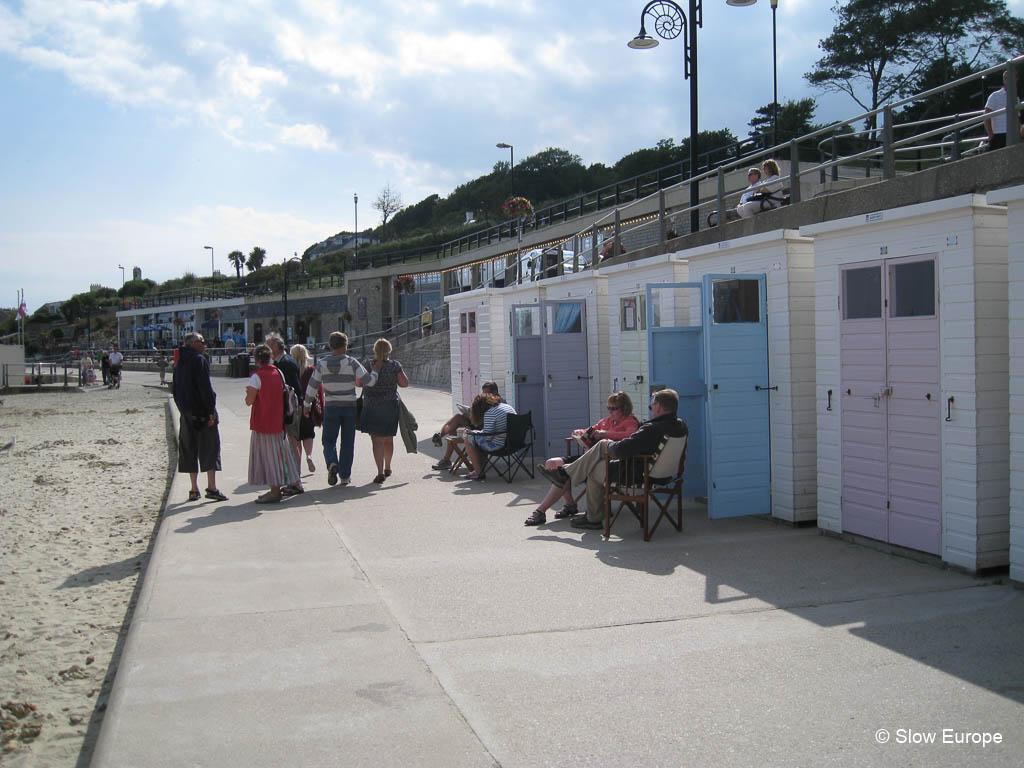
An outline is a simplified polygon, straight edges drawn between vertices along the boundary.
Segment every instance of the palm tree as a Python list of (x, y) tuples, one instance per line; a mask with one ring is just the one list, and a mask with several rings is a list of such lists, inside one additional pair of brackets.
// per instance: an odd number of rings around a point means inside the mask
[(240, 250), (235, 250), (227, 255), (228, 260), (232, 263), (236, 270), (236, 277), (240, 279), (241, 273), (241, 269), (246, 263), (246, 257)]
[(253, 248), (248, 257), (246, 265), (250, 272), (260, 269), (266, 256), (266, 250), (258, 246)]

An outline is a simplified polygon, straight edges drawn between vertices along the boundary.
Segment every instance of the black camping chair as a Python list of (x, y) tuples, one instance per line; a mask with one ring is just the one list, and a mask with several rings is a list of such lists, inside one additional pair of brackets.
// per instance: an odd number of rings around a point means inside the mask
[[(494, 451), (483, 451), (485, 458), (484, 473), (492, 466), (499, 475), (511, 483), (519, 469), (524, 468), (531, 478), (535, 477), (534, 465), (534, 448), (535, 432), (532, 422), (532, 411), (521, 414), (508, 414), (506, 418), (506, 430), (502, 432), (481, 434), (493, 437), (505, 435), (504, 445)], [(529, 452), (529, 462), (525, 462), (527, 451)]]

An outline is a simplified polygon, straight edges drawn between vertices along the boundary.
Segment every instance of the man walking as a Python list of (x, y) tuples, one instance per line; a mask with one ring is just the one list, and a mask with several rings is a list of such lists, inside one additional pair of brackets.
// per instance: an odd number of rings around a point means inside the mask
[(619, 441), (601, 440), (573, 462), (551, 471), (540, 465), (540, 472), (556, 486), (564, 487), (567, 482), (586, 485), (587, 511), (585, 516), (574, 518), (571, 524), (574, 528), (599, 529), (603, 527), (604, 506), (605, 460), (606, 454), (621, 461), (642, 454), (656, 454), (664, 437), (683, 437), (689, 433), (685, 423), (677, 417), (679, 395), (672, 389), (663, 389), (652, 394), (650, 405), (651, 419), (643, 424), (637, 432)]
[(206, 341), (199, 333), (191, 333), (186, 336), (174, 369), (173, 384), (173, 396), (180, 414), (178, 464), (178, 471), (190, 474), (191, 484), (188, 501), (199, 500), (198, 474), (200, 470), (207, 473), (206, 499), (221, 501), (228, 499), (217, 487), (215, 473), (221, 469), (220, 442), (218, 427), (219, 420), (216, 408), (216, 395), (211, 384), (209, 364), (204, 354)]
[[(322, 440), (325, 462), (328, 467), (328, 485), (337, 484), (340, 475), (341, 485), (350, 484), (356, 426), (356, 386), (373, 386), (377, 383), (378, 373), (374, 371), (367, 371), (359, 361), (347, 355), (348, 337), (343, 332), (330, 333), (328, 343), (332, 353), (320, 360), (309, 380), (304, 396), (303, 413), (308, 417), (312, 402), (319, 392), (321, 383), (324, 387), (325, 403), (322, 431)], [(341, 436), (340, 457), (338, 451), (338, 441), (339, 431)]]

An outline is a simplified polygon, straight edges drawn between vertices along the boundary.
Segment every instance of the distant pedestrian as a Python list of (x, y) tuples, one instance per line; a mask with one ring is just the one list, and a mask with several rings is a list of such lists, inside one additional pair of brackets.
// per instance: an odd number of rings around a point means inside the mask
[(433, 313), (429, 304), (426, 304), (421, 314), (421, 321), (422, 335), (424, 338), (430, 336), (432, 331)]
[[(990, 94), (986, 102), (984, 124), (988, 138), (988, 151), (1004, 148), (1007, 144), (1007, 138), (1008, 124), (1006, 112), (1008, 101), (1007, 83), (1008, 79), (1008, 71), (1004, 71), (1002, 78), (1002, 87)], [(993, 116), (988, 116), (991, 112), (1003, 112)]]
[[(305, 390), (303, 408), (304, 416), (309, 414), (313, 400), (323, 386), (325, 397), (324, 420), (321, 439), (326, 463), (328, 468), (328, 485), (338, 484), (339, 474), (342, 486), (350, 483), (354, 451), (356, 424), (356, 386), (371, 387), (376, 385), (378, 378), (377, 371), (368, 371), (359, 361), (347, 355), (348, 336), (340, 332), (332, 332), (327, 340), (332, 353), (319, 360)], [(337, 449), (340, 432), (340, 457)]]
[(173, 375), (173, 397), (180, 414), (178, 456), (178, 472), (190, 474), (191, 484), (188, 501), (199, 500), (198, 471), (207, 473), (206, 498), (216, 501), (227, 500), (226, 496), (217, 489), (216, 472), (221, 470), (219, 420), (216, 408), (216, 394), (212, 387), (209, 364), (203, 353), (205, 349), (205, 340), (201, 334), (191, 333), (185, 337)]
[(169, 362), (165, 353), (161, 349), (158, 353), (156, 364), (159, 371), (161, 387), (166, 384), (165, 377)]
[[(324, 402), (324, 390), (321, 383), (319, 391), (312, 401), (309, 415), (303, 413), (299, 422), (299, 438), (306, 457), (307, 468), (311, 472), (315, 472), (315, 465), (312, 458), (313, 443), (315, 436), (315, 428), (323, 426)], [(300, 385), (299, 396), (303, 397), (314, 371), (308, 350), (302, 344), (296, 344), (289, 351), (298, 366), (300, 373)]]
[[(281, 336), (275, 332), (266, 337), (266, 343), (270, 347), (274, 364), (282, 373), (286, 382), (295, 392), (297, 398), (302, 399), (302, 393), (299, 367), (288, 351)], [(290, 446), (295, 455), (297, 465), (299, 464), (302, 450), (300, 442), (300, 419), (296, 417), (285, 429)], [(294, 488), (288, 487), (284, 489), (285, 496), (295, 492)]]
[(118, 345), (115, 344), (108, 356), (109, 366), (109, 387), (120, 389), (121, 377), (121, 373), (123, 361), (123, 355), (120, 351)]
[(246, 388), (245, 403), (251, 407), (250, 420), (250, 444), (248, 482), (252, 485), (268, 485), (270, 490), (256, 499), (257, 503), (279, 503), (285, 494), (284, 488), (290, 488), (293, 495), (303, 493), (297, 456), (289, 444), (285, 434), (284, 415), (284, 378), (282, 372), (272, 364), (272, 352), (268, 345), (259, 345), (255, 351), (255, 359), (258, 367), (250, 378)]
[(104, 351), (101, 358), (101, 366), (102, 382), (104, 386), (108, 386), (110, 377), (110, 361), (108, 352)]
[(399, 362), (389, 358), (393, 347), (387, 339), (381, 338), (374, 343), (375, 360), (371, 365), (371, 370), (379, 375), (375, 386), (363, 392), (363, 408), (359, 428), (370, 435), (377, 472), (373, 482), (381, 485), (386, 478), (392, 475), (391, 464), (394, 451), (394, 438), (398, 431), (400, 402), (397, 388), (410, 386), (408, 378)]

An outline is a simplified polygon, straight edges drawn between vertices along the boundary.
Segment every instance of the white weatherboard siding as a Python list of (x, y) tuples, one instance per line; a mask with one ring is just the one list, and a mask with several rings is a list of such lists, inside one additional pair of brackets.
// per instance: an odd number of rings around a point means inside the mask
[(991, 203), (1004, 203), (1007, 208), (1009, 307), (1009, 396), (1010, 418), (1010, 536), (1009, 545), (1010, 579), (1024, 584), (1024, 185), (988, 193), (987, 199)]
[(459, 314), (463, 312), (476, 312), (479, 375), (480, 385), (491, 379), (497, 383), (502, 396), (506, 397), (507, 387), (503, 388), (508, 360), (509, 341), (507, 337), (507, 314), (504, 310), (503, 296), (500, 289), (478, 289), (473, 291), (446, 296), (445, 300), (449, 305), (453, 411), (455, 403), (462, 403), (462, 383), (463, 367), (461, 357), (460, 329)]
[(770, 384), (780, 389), (770, 393), (772, 516), (790, 522), (812, 521), (818, 513), (816, 469), (815, 367), (814, 326), (814, 242), (794, 231), (778, 230), (772, 232), (720, 243), (683, 252), (689, 258), (689, 281), (700, 282), (705, 274), (766, 274), (769, 374)]
[[(620, 310), (620, 300), (628, 296), (645, 294), (646, 284), (687, 282), (689, 278), (688, 263), (676, 254), (666, 254), (604, 268), (600, 272), (608, 277), (608, 306), (607, 315), (609, 354), (609, 380), (604, 383), (604, 391), (608, 393), (624, 389), (623, 370), (623, 352)], [(645, 331), (638, 330), (644, 337), (638, 351), (641, 358), (638, 365), (633, 366), (649, 372)], [(645, 405), (644, 401), (634, 402), (634, 407), (639, 413)], [(649, 383), (645, 374), (644, 390)]]
[(512, 286), (502, 289), (495, 289), (495, 293), (500, 294), (502, 305), (502, 321), (500, 325), (495, 324), (491, 332), (503, 336), (506, 349), (506, 353), (504, 357), (504, 370), (494, 369), (495, 380), (502, 387), (501, 392), (508, 403), (518, 410), (519, 406), (515, 401), (514, 368), (514, 351), (510, 334), (510, 314), (514, 306), (521, 305), (538, 304), (545, 296), (544, 289), (540, 287), (538, 283), (528, 283), (521, 286)]
[(606, 399), (609, 392), (607, 383), (610, 377), (609, 322), (607, 279), (600, 271), (589, 270), (578, 274), (546, 279), (539, 283), (544, 287), (546, 300), (583, 299), (585, 303), (587, 343), (588, 369), (579, 374), (593, 376), (589, 381), (589, 399), (590, 423), (594, 423), (603, 416)]
[[(1009, 540), (1008, 385), (1007, 258), (1005, 210), (985, 204), (982, 196), (969, 195), (801, 228), (801, 234), (814, 236), (815, 268), (815, 340), (817, 379), (818, 525), (826, 530), (841, 531), (841, 486), (839, 326), (839, 266), (858, 262), (935, 254), (939, 298), (942, 476), (942, 559), (971, 571), (1007, 564)], [(954, 397), (950, 421), (945, 421), (947, 398)], [(826, 411), (828, 389), (833, 391), (832, 411)]]

